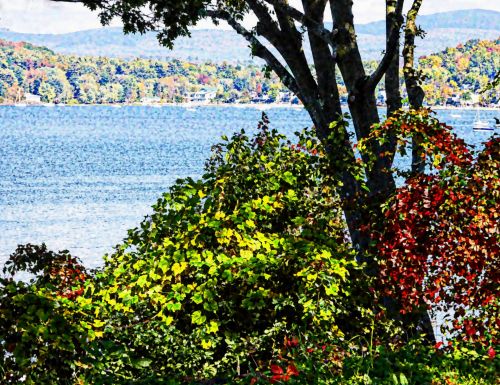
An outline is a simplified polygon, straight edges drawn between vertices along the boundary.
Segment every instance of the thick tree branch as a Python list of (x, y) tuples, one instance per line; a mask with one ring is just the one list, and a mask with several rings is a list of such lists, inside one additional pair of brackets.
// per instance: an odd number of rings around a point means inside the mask
[(423, 91), (419, 90), (418, 75), (414, 67), (415, 41), (418, 31), (416, 23), (416, 19), (422, 3), (422, 0), (414, 0), (410, 9), (407, 14), (405, 30), (405, 38), (403, 52), (403, 57), (404, 61), (403, 70), (406, 85), (410, 103), (413, 108), (419, 108), (422, 106), (423, 98)]
[(307, 109), (314, 112), (315, 117), (312, 117), (315, 124), (326, 125), (320, 117), (319, 96), (318, 86), (310, 70), (302, 45), (302, 35), (297, 31), (292, 18), (278, 10), (276, 13), (279, 25), (271, 18), (269, 8), (259, 0), (245, 0), (258, 19), (256, 30), (257, 33), (265, 38), (277, 49), (288, 65), (301, 91), (301, 100)]
[(253, 54), (263, 59), (270, 68), (275, 72), (286, 87), (302, 100), (303, 96), (294, 78), (290, 73), (272, 53), (269, 49), (264, 46), (255, 36), (254, 34), (245, 28), (232, 17), (228, 12), (222, 11), (207, 11), (207, 16), (212, 18), (226, 21), (235, 31), (246, 39), (251, 45)]
[(312, 18), (295, 8), (291, 6), (283, 0), (263, 0), (267, 3), (271, 5), (276, 9), (290, 17), (298, 22), (304, 26), (328, 44), (335, 50), (336, 44), (335, 37), (338, 31), (339, 30), (334, 29), (331, 31), (324, 27), (324, 24), (318, 22)]
[[(335, 57), (327, 43), (316, 34), (312, 30), (308, 29), (308, 35), (312, 53), (320, 96), (324, 101), (324, 109), (326, 114), (331, 114), (332, 121), (336, 119), (333, 117), (342, 109), (338, 106), (340, 102), (337, 83), (335, 73), (335, 68), (336, 62)], [(304, 10), (307, 20), (311, 20), (318, 24), (323, 24), (325, 10), (328, 0), (318, 0), (316, 1), (302, 0)]]
[(366, 82), (365, 86), (367, 90), (373, 91), (376, 87), (390, 66), (392, 62), (394, 57), (399, 50), (399, 42), (400, 32), (403, 20), (402, 19), (402, 13), (404, 2), (404, 0), (398, 0), (396, 7), (396, 16), (399, 20), (395, 24), (387, 41), (386, 46), (386, 50), (382, 59), (379, 64), (377, 68), (369, 77)]
[[(402, 107), (402, 102), (400, 86), (400, 67), (399, 52), (400, 40), (399, 38), (397, 43), (398, 49), (396, 53), (393, 57), (392, 61), (385, 74), (385, 83), (387, 110), (387, 116), (391, 115)], [(396, 4), (397, 6), (397, 0), (386, 0), (386, 38), (389, 39), (395, 27), (396, 28), (400, 28), (397, 21), (403, 16), (397, 14)]]

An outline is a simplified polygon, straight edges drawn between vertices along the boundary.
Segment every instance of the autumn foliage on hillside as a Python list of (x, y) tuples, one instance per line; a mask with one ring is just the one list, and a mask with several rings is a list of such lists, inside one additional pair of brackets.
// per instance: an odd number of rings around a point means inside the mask
[[(478, 103), (475, 96), (487, 87), (488, 83), (492, 81), (500, 68), (500, 39), (495, 41), (477, 40), (471, 40), (456, 47), (451, 47), (444, 51), (419, 58), (419, 68), (425, 79), (422, 86), (426, 95), (426, 100), (429, 105), (436, 105), (445, 104), (449, 99), (454, 97), (462, 103)], [(480, 102), (485, 103), (499, 103), (498, 90), (492, 89), (482, 95)]]
[(62, 55), (45, 48), (26, 43), (14, 43), (0, 39), (0, 100), (10, 102), (22, 100), (27, 92), (41, 97), (42, 102), (78, 104), (135, 103), (148, 98), (158, 98), (165, 102), (181, 102), (190, 93), (197, 92), (203, 89), (209, 89), (215, 93), (214, 99), (219, 102), (250, 101), (251, 97), (267, 98), (271, 101), (277, 100), (280, 92), (287, 91), (274, 74), (265, 72), (259, 64), (245, 66), (225, 63), (208, 63), (197, 64), (173, 59), (166, 61), (138, 58), (131, 60), (115, 58)]
[(500, 191), (500, 138), (496, 135), (488, 141), (477, 155), (451, 132), (451, 128), (441, 123), (427, 110), (416, 112), (402, 113), (386, 121), (373, 135), (383, 137), (389, 128), (397, 130), (401, 149), (408, 145), (410, 137), (417, 136), (423, 141), (425, 151), (423, 155), (430, 169), (427, 174), (410, 177), (386, 206), (384, 230), (377, 235), (377, 251), (380, 262), (382, 279), (386, 294), (395, 295), (401, 302), (403, 313), (422, 307), (449, 312), (451, 321), (445, 324), (449, 333), (467, 341), (480, 342), (485, 345), (498, 344), (499, 317), (500, 261), (499, 201)]
[[(0, 40), (0, 99), (9, 102), (22, 100), (24, 93), (39, 95), (44, 102), (89, 104), (100, 103), (130, 103), (139, 102), (145, 98), (157, 97), (166, 102), (180, 102), (189, 93), (209, 88), (216, 91), (215, 100), (219, 102), (248, 102), (254, 97), (274, 101), (279, 100), (280, 92), (288, 92), (275, 74), (264, 71), (260, 65), (236, 65), (225, 63), (204, 63), (196, 64), (174, 59), (167, 61), (137, 58), (132, 60), (114, 58), (62, 55), (45, 48), (22, 42), (17, 43)], [(500, 65), (500, 41), (486, 41), (471, 40), (457, 47), (419, 59), (419, 68), (425, 78), (423, 85), (428, 105), (443, 105), (454, 95), (464, 102), (472, 101), (473, 95), (479, 93), (493, 78)], [(498, 102), (498, 92), (491, 90), (483, 95), (482, 101), (486, 103)], [(340, 94), (347, 96), (347, 91), (342, 80), (337, 78)], [(375, 70), (377, 62), (368, 62), (366, 67)]]

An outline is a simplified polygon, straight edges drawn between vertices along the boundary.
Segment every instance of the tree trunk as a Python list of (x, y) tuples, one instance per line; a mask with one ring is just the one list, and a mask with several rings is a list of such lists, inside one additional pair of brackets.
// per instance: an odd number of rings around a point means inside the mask
[[(400, 87), (399, 62), (399, 49), (400, 39), (398, 38), (396, 43), (398, 47), (397, 52), (394, 56), (385, 74), (385, 83), (387, 110), (387, 117), (402, 107), (402, 103)], [(400, 28), (400, 20), (403, 15), (398, 14), (396, 5), (397, 1), (395, 0), (386, 0), (386, 40), (388, 45), (390, 37), (395, 28)]]
[[(337, 38), (337, 62), (349, 93), (348, 102), (357, 139), (363, 139), (369, 136), (372, 125), (380, 122), (376, 103), (375, 90), (367, 86), (368, 77), (366, 74), (357, 43), (352, 11), (352, 2), (348, 0), (340, 0), (330, 3), (334, 24), (338, 31)], [(392, 155), (395, 149), (395, 138), (391, 137), (386, 144), (381, 145), (376, 141), (372, 141), (368, 144), (370, 152), (376, 155), (377, 160), (371, 169), (366, 171), (367, 184), (370, 191), (372, 205), (373, 209), (388, 198), (395, 188), (395, 182), (390, 169), (392, 165)], [(369, 159), (365, 156), (364, 161), (368, 163)]]
[[(415, 41), (418, 31), (416, 23), (416, 19), (423, 0), (414, 0), (406, 18), (405, 37), (403, 52), (404, 63), (403, 68), (404, 79), (410, 105), (414, 109), (419, 109), (422, 107), (425, 94), (423, 90), (420, 86), (419, 74), (415, 68), (414, 58), (415, 54)], [(419, 312), (410, 314), (403, 318), (404, 323), (410, 327), (415, 325), (417, 328), (416, 332), (423, 336), (429, 345), (436, 343), (436, 339), (429, 314), (426, 310)], [(421, 145), (421, 141), (418, 136), (414, 136), (412, 140), (412, 159), (411, 172), (413, 176), (424, 173), (425, 169), (425, 164), (422, 157), (423, 149)]]
[[(403, 53), (404, 63), (403, 70), (406, 88), (410, 105), (414, 109), (421, 109), (425, 95), (423, 90), (420, 86), (419, 74), (415, 68), (414, 58), (415, 54), (415, 41), (418, 31), (416, 23), (416, 18), (423, 0), (415, 0), (407, 15), (405, 34), (405, 39)], [(412, 175), (416, 175), (424, 173), (425, 169), (425, 164), (422, 157), (423, 150), (418, 136), (415, 136), (412, 141)]]

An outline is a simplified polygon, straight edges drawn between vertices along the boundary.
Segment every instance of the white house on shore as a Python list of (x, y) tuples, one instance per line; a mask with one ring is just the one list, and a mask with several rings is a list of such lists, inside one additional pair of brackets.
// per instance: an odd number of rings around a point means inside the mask
[(39, 95), (35, 95), (30, 93), (25, 93), (25, 102), (28, 104), (41, 104), (41, 98)]
[(142, 97), (141, 103), (144, 105), (149, 105), (161, 103), (161, 98), (159, 97), (144, 97), (143, 99)]
[(199, 103), (208, 103), (215, 99), (217, 94), (217, 88), (207, 87), (195, 92), (189, 93), (187, 98), (188, 102)]

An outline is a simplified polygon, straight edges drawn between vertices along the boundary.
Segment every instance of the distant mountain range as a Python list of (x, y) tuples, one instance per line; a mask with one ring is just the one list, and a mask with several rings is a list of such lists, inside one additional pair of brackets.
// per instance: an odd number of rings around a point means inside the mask
[[(463, 10), (439, 13), (418, 16), (417, 22), (424, 30), (429, 31), (439, 29), (454, 29), (477, 30), (487, 30), (500, 31), (500, 12), (477, 9), (475, 10)], [(366, 34), (378, 35), (385, 34), (385, 21), (379, 21), (357, 26), (357, 33)]]
[[(58, 52), (68, 54), (130, 58), (137, 57), (163, 59), (172, 58), (194, 62), (204, 62), (209, 61), (247, 62), (252, 60), (247, 42), (233, 31), (212, 29), (200, 30), (192, 30), (192, 38), (181, 38), (177, 40), (173, 52), (159, 46), (154, 32), (143, 35), (124, 35), (121, 29), (109, 27), (63, 34), (29, 34), (0, 30), (0, 38), (11, 41), (23, 41), (45, 46)], [(494, 40), (500, 36), (500, 12), (481, 10), (467, 10), (441, 13), (418, 17), (418, 23), (427, 33), (426, 39), (418, 41), (417, 55), (421, 56), (440, 51), (470, 39), (485, 39)], [(380, 21), (356, 26), (364, 60), (377, 60), (385, 48), (385, 21)]]

